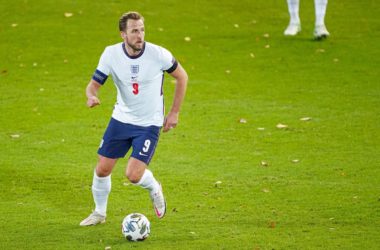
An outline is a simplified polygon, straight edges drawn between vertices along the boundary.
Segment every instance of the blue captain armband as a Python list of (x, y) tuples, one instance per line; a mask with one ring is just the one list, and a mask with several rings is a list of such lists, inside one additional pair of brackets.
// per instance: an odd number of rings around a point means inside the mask
[(102, 85), (104, 84), (108, 77), (107, 75), (102, 72), (98, 70), (96, 70), (93, 75), (92, 78), (92, 79), (96, 81)]

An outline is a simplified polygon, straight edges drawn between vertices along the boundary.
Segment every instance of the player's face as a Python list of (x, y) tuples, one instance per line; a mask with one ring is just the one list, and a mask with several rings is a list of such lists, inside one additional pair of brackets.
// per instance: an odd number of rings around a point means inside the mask
[(129, 48), (131, 48), (134, 52), (138, 52), (142, 50), (144, 42), (145, 30), (144, 24), (142, 20), (137, 20), (129, 19), (127, 22), (127, 27), (125, 32), (121, 32), (125, 34), (122, 34), (122, 35)]

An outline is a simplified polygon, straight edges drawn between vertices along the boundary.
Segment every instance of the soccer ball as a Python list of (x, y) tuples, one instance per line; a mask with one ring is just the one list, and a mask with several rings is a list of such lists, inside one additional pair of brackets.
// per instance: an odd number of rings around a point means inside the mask
[(142, 214), (138, 213), (133, 213), (128, 215), (124, 218), (124, 219), (122, 223), (122, 233), (124, 237), (130, 241), (142, 241), (146, 239), (149, 236), (150, 232), (150, 223), (148, 219)]

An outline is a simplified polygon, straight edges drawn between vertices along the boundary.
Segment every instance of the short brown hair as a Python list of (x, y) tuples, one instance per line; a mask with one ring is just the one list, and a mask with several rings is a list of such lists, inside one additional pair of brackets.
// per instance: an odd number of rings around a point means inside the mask
[(137, 12), (132, 11), (130, 12), (124, 13), (119, 20), (119, 30), (122, 31), (126, 31), (127, 25), (127, 21), (130, 19), (136, 20), (140, 20), (144, 21), (144, 17), (140, 14)]

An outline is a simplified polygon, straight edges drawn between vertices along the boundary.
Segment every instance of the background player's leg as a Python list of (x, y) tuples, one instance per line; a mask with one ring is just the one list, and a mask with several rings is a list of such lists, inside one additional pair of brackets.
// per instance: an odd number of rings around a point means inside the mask
[(290, 20), (289, 24), (287, 28), (284, 32), (284, 35), (291, 35), (291, 36), (295, 35), (301, 31), (301, 28), (299, 14), (299, 0), (287, 0), (289, 14), (290, 16)]
[(316, 39), (320, 39), (325, 38), (330, 35), (326, 28), (324, 20), (326, 12), (328, 0), (315, 0), (315, 25), (314, 36)]

